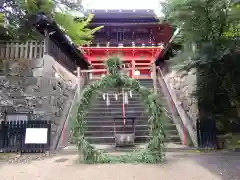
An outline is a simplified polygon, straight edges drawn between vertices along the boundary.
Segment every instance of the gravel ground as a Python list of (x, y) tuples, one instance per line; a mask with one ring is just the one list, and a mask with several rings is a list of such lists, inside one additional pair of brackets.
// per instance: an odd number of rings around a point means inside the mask
[[(180, 154), (174, 154), (168, 154), (166, 163), (158, 165), (141, 165), (121, 164), (99, 165), (88, 165), (76, 164), (77, 155), (65, 154), (59, 155), (41, 156), (41, 158), (36, 158), (35, 156), (17, 157), (10, 161), (0, 163), (0, 179), (3, 180), (148, 180), (193, 180), (240, 180), (240, 158), (239, 154), (219, 154), (217, 153), (200, 155), (195, 153), (189, 154), (178, 153)], [(19, 159), (21, 160), (19, 165)]]

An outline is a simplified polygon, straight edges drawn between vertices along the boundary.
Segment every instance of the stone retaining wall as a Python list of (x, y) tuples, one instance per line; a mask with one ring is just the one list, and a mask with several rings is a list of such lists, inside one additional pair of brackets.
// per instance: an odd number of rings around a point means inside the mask
[(165, 76), (171, 88), (175, 92), (178, 99), (181, 103), (183, 107), (183, 108), (190, 118), (194, 123), (192, 124), (196, 124), (196, 121), (198, 117), (198, 107), (196, 98), (192, 95), (196, 88), (196, 75), (193, 70), (189, 73), (188, 74), (175, 71), (171, 71), (173, 72), (169, 73)]
[[(71, 105), (76, 88), (76, 77), (70, 74), (67, 74), (61, 66), (55, 62), (53, 58), (45, 54), (44, 57), (40, 59), (33, 60), (29, 62), (23, 60), (22, 65), (19, 61), (13, 60), (4, 61), (3, 71), (0, 77), (0, 120), (3, 120), (5, 112), (12, 113), (16, 113), (31, 112), (38, 115), (33, 116), (38, 119), (48, 120), (52, 120), (52, 134), (54, 138), (60, 123), (65, 119), (69, 109)], [(63, 70), (59, 73), (59, 68)], [(57, 76), (55, 71), (58, 71)], [(65, 75), (63, 78), (63, 73)]]

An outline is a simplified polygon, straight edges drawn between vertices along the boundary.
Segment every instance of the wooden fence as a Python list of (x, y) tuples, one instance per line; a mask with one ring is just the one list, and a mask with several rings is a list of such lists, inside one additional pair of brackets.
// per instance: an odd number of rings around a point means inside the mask
[(209, 148), (216, 149), (218, 147), (217, 140), (217, 132), (216, 123), (215, 119), (211, 119), (201, 120), (201, 122), (198, 118), (197, 123), (197, 130), (198, 144), (200, 148)]
[(73, 71), (76, 67), (76, 62), (68, 57), (55, 43), (50, 40), (47, 40), (43, 41), (37, 41), (17, 42), (1, 42), (0, 40), (0, 60), (8, 59), (12, 60), (27, 59), (32, 60), (43, 57), (44, 53), (46, 53), (51, 56), (59, 63), (63, 66), (68, 68), (69, 71)]
[(21, 43), (23, 42), (0, 42), (0, 59), (34, 59), (43, 57), (44, 51), (45, 53), (44, 47), (45, 49), (44, 42), (42, 41), (28, 41), (28, 42)]

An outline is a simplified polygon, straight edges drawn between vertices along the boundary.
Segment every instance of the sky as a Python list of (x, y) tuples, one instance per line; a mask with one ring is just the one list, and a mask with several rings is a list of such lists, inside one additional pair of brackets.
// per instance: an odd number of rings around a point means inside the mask
[(162, 0), (83, 0), (83, 4), (86, 9), (123, 9), (121, 10), (128, 9), (136, 9), (134, 10), (141, 9), (154, 9), (157, 15), (161, 15), (161, 7), (159, 1), (164, 1)]

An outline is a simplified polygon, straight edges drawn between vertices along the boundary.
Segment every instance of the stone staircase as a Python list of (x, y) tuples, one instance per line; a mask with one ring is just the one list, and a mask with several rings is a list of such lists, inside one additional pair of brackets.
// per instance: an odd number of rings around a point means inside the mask
[[(110, 102), (109, 106), (106, 105), (106, 100), (103, 99), (102, 94), (98, 94), (92, 100), (92, 105), (88, 112), (86, 116), (87, 120), (87, 129), (85, 134), (88, 141), (92, 144), (115, 144), (114, 133), (114, 118), (118, 117), (122, 117), (122, 96), (118, 96), (118, 100), (116, 100), (114, 96), (109, 96)], [(125, 111), (126, 117), (135, 117), (136, 119), (135, 125), (136, 129), (136, 138), (135, 143), (138, 144), (145, 143), (148, 141), (149, 137), (148, 113), (144, 111), (144, 107), (141, 103), (139, 98), (139, 94), (136, 92), (132, 92), (132, 97), (133, 98), (129, 97), (128, 104), (125, 105)], [(166, 126), (167, 130), (168, 137), (167, 141), (175, 143), (181, 143), (175, 126), (171, 120)], [(153, 84), (152, 80), (140, 80), (141, 85), (145, 86), (149, 88), (153, 88)], [(122, 130), (123, 120), (116, 120), (117, 127), (116, 129), (119, 133)], [(107, 89), (101, 93), (106, 93), (113, 94), (117, 92), (113, 87), (112, 89)], [(126, 127), (125, 131), (131, 132), (131, 122), (127, 120), (126, 123)]]
[[(163, 94), (161, 90), (161, 86), (157, 83), (157, 91), (161, 100), (161, 104), (163, 109), (166, 120), (164, 122), (165, 128), (166, 126), (165, 132), (166, 130), (167, 137), (166, 141), (170, 143), (178, 144), (182, 144), (181, 140), (179, 136), (178, 131), (176, 128), (176, 124), (174, 122), (168, 109), (166, 98)], [(149, 88), (153, 88), (153, 81), (151, 80), (140, 80), (141, 84), (142, 85)]]

